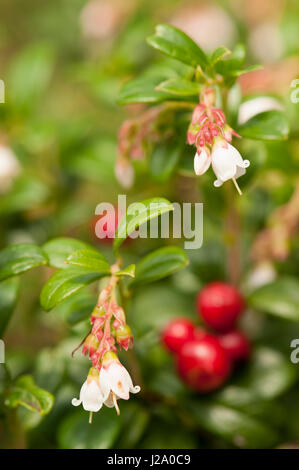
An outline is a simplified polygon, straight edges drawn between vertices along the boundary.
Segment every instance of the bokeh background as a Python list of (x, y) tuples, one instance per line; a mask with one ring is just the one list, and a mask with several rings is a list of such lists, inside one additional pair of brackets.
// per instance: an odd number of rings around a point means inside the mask
[[(298, 390), (299, 367), (290, 363), (290, 340), (299, 337), (299, 300), (296, 286), (282, 298), (278, 290), (263, 313), (249, 308), (244, 318), (244, 327), (256, 347), (266, 348), (252, 368), (240, 371), (242, 383), (250, 399), (244, 406), (234, 392), (234, 381), (217, 397), (201, 397), (188, 391), (176, 375), (172, 358), (160, 344), (159, 335), (162, 326), (175, 316), (188, 316), (195, 320), (194, 297), (204, 283), (217, 279), (228, 279), (230, 266), (226, 260), (231, 238), (238, 230), (241, 252), (240, 285), (249, 292), (255, 282), (266, 282), (282, 275), (292, 279), (297, 287), (299, 251), (297, 232), (299, 222), (298, 197), (298, 156), (299, 104), (291, 102), (291, 81), (299, 77), (299, 6), (296, 0), (206, 1), (168, 0), (0, 0), (0, 77), (5, 83), (5, 103), (0, 104), (0, 141), (14, 152), (18, 163), (12, 175), (0, 177), (0, 247), (25, 241), (41, 244), (54, 237), (63, 236), (79, 238), (95, 245), (112, 260), (110, 244), (102, 244), (94, 237), (95, 207), (101, 201), (117, 202), (117, 195), (125, 192), (116, 181), (114, 168), (117, 152), (117, 130), (125, 118), (138, 115), (143, 106), (118, 107), (117, 96), (121, 84), (143, 71), (153, 62), (160, 66), (161, 58), (145, 42), (157, 23), (168, 22), (184, 30), (208, 53), (220, 45), (231, 47), (243, 41), (248, 49), (247, 64), (262, 63), (263, 69), (243, 76), (240, 81), (244, 95), (260, 92), (278, 95), (286, 108), (291, 127), (290, 141), (277, 143), (243, 142), (243, 149), (252, 161), (238, 209), (239, 215), (227, 215), (225, 203), (213, 187), (209, 174), (197, 180), (185, 171), (178, 171), (166, 182), (152, 176), (148, 160), (137, 161), (135, 185), (127, 192), (128, 203), (159, 195), (174, 201), (204, 201), (204, 245), (199, 251), (189, 251), (190, 266), (172, 277), (138, 290), (129, 308), (128, 315), (136, 339), (136, 355), (122, 358), (138, 379), (140, 374), (147, 394), (121, 404), (121, 418), (108, 408), (97, 414), (91, 427), (85, 413), (71, 407), (71, 400), (78, 392), (90, 364), (79, 354), (72, 360), (69, 354), (88, 330), (87, 319), (81, 318), (72, 302), (65, 302), (49, 314), (42, 311), (39, 302), (39, 292), (51, 272), (41, 267), (22, 276), (17, 304), (5, 334), (6, 362), (13, 379), (24, 373), (32, 373), (37, 384), (55, 395), (55, 406), (46, 418), (20, 407), (7, 413), (0, 409), (0, 446), (15, 448), (177, 448), (272, 447), (299, 440), (299, 397)], [(127, 245), (124, 255), (131, 263), (154, 248), (168, 244), (167, 240), (138, 240)], [(297, 322), (281, 319), (277, 304), (289, 300), (297, 314)], [(84, 293), (85, 310), (94, 306), (94, 291)], [(226, 424), (222, 403), (238, 413)], [(262, 389), (263, 399), (250, 401), (254, 387)], [(271, 301), (279, 314), (271, 315)], [(268, 230), (275, 226), (275, 238)], [(245, 428), (246, 440), (239, 438)]]

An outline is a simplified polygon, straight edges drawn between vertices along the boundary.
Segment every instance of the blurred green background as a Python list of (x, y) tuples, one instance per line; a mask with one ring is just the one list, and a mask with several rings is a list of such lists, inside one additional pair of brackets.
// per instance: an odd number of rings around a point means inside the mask
[[(0, 104), (0, 142), (11, 147), (19, 163), (18, 174), (5, 185), (0, 178), (0, 247), (25, 241), (42, 244), (51, 238), (61, 236), (79, 238), (97, 246), (112, 260), (110, 246), (96, 240), (93, 231), (95, 206), (102, 201), (117, 202), (117, 195), (125, 193), (114, 177), (114, 165), (117, 153), (117, 130), (127, 116), (137, 116), (143, 108), (139, 105), (119, 107), (116, 101), (121, 84), (143, 71), (153, 62), (160, 68), (166, 64), (144, 41), (158, 22), (169, 22), (184, 30), (208, 52), (221, 45), (231, 46), (244, 41), (248, 50), (247, 64), (262, 63), (264, 69), (242, 78), (241, 83), (244, 94), (263, 92), (279, 95), (287, 111), (292, 129), (289, 142), (265, 143), (244, 140), (240, 145), (252, 163), (244, 184), (244, 195), (237, 205), (241, 215), (242, 275), (240, 282), (245, 292), (250, 292), (247, 281), (254, 266), (248, 255), (251, 245), (273, 211), (288, 202), (298, 184), (299, 157), (298, 153), (299, 105), (290, 101), (291, 81), (299, 77), (299, 6), (296, 0), (239, 1), (127, 0), (0, 0), (0, 78), (5, 82), (5, 103)], [(205, 282), (227, 278), (226, 248), (230, 234), (225, 222), (225, 202), (212, 186), (212, 174), (196, 180), (191, 174), (179, 170), (167, 181), (161, 182), (151, 174), (149, 161), (138, 161), (135, 166), (136, 176), (134, 187), (127, 192), (129, 203), (159, 195), (174, 201), (204, 201), (204, 244), (200, 250), (187, 252), (190, 262), (188, 268), (168, 279), (138, 290), (129, 307), (128, 317), (135, 334), (137, 359), (124, 354), (122, 359), (129, 368), (140, 369), (147, 394), (122, 403), (120, 419), (109, 409), (101, 410), (90, 427), (84, 412), (73, 408), (71, 402), (85, 378), (90, 363), (78, 353), (74, 360), (69, 354), (88, 330), (88, 320), (77, 321), (81, 311), (91, 310), (95, 297), (93, 289), (47, 314), (39, 306), (39, 293), (49, 274), (49, 269), (39, 268), (22, 276), (16, 309), (5, 333), (6, 362), (13, 379), (24, 373), (33, 374), (37, 384), (55, 395), (55, 406), (48, 416), (42, 417), (21, 407), (8, 413), (0, 409), (0, 446), (16, 448), (165, 448), (274, 447), (289, 441), (299, 441), (298, 367), (290, 362), (290, 341), (299, 336), (298, 264), (299, 247), (294, 228), (283, 259), (270, 258), (276, 274), (291, 277), (296, 286), (283, 297), (270, 294), (270, 305), (263, 306), (257, 314), (251, 307), (244, 318), (244, 327), (255, 344), (254, 356), (247, 368), (236, 373), (229, 384), (211, 397), (201, 397), (187, 390), (174, 372), (173, 360), (159, 343), (159, 330), (173, 316), (187, 316), (195, 319), (194, 296)], [(157, 246), (167, 245), (167, 240), (138, 240), (125, 247), (125, 258), (131, 263)], [(280, 311), (269, 316), (278, 301), (289, 302), (297, 314), (296, 322), (281, 319)], [(0, 309), (5, 310), (5, 295), (10, 289), (12, 297), (18, 286), (11, 285), (1, 287)]]

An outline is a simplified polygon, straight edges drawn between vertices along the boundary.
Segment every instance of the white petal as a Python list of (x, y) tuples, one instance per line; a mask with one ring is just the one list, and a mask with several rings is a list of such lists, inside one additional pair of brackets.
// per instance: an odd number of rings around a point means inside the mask
[(111, 389), (115, 394), (116, 396), (126, 400), (129, 399), (129, 391), (131, 387), (133, 387), (132, 381), (129, 374), (126, 369), (121, 365), (116, 363), (112, 363), (109, 368), (109, 373), (111, 382)]
[(219, 180), (215, 180), (213, 184), (214, 184), (215, 187), (219, 187), (223, 185), (223, 182)]
[(223, 182), (234, 177), (236, 173), (236, 164), (234, 155), (232, 155), (229, 149), (221, 148), (218, 147), (213, 151), (211, 156), (212, 160), (212, 166), (215, 173), (217, 177), (217, 179)]
[(72, 400), (72, 405), (75, 406), (79, 406), (82, 402), (80, 399), (74, 398)]
[(104, 401), (108, 399), (111, 391), (111, 386), (112, 386), (111, 382), (110, 377), (107, 371), (102, 367), (100, 371), (99, 378), (99, 380), (101, 388)]
[(196, 153), (194, 159), (194, 170), (196, 175), (201, 175), (205, 173), (208, 169), (211, 163), (211, 159), (207, 152), (203, 149), (200, 154)]
[(141, 388), (141, 387), (137, 385), (132, 387), (131, 386), (130, 391), (131, 393), (135, 394), (140, 392)]
[(247, 168), (245, 167), (250, 165), (244, 162), (248, 162), (248, 160), (244, 160), (239, 152), (233, 145), (229, 144), (228, 145), (228, 149), (230, 158), (234, 161), (236, 165), (241, 167), (245, 168)]
[(113, 398), (111, 394), (112, 393), (110, 393), (108, 398), (106, 399), (104, 403), (105, 405), (106, 406), (110, 408), (113, 408), (115, 406), (114, 403)]
[(100, 388), (98, 384), (94, 379), (89, 383), (85, 382), (82, 387), (80, 393), (80, 399), (82, 402), (84, 410), (96, 412), (100, 410), (102, 406), (103, 402), (103, 396)]
[(236, 171), (235, 178), (235, 179), (239, 178), (239, 177), (244, 175), (246, 173), (246, 169), (238, 166)]

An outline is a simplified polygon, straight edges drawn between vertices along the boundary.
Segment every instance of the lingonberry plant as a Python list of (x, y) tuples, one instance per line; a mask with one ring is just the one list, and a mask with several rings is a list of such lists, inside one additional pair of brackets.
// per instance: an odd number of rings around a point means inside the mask
[[(160, 194), (177, 187), (181, 201), (201, 202), (203, 198), (197, 187), (203, 188), (208, 233), (213, 235), (216, 245), (205, 244), (197, 253), (185, 253), (175, 239), (155, 250), (143, 240), (135, 240), (136, 253), (125, 249), (125, 240), (139, 226), (174, 209), (168, 198), (158, 197), (142, 200), (143, 212), (137, 202), (122, 218), (114, 220), (113, 230), (96, 243), (98, 248), (77, 238), (66, 237), (52, 238), (44, 243), (22, 243), (9, 246), (0, 252), (0, 292), (5, 307), (0, 322), (0, 337), (4, 331), (13, 310), (18, 289), (18, 275), (40, 267), (47, 279), (40, 295), (40, 303), (44, 312), (64, 312), (76, 342), (66, 362), (59, 345), (45, 359), (50, 377), (55, 366), (59, 369), (57, 383), (67, 374), (71, 391), (67, 390), (67, 402), (58, 392), (56, 416), (62, 406), (70, 414), (58, 429), (62, 447), (84, 445), (75, 441), (83, 428), (87, 446), (140, 445), (147, 426), (152, 426), (151, 436), (161, 432), (168, 436), (160, 422), (169, 421), (172, 430), (187, 423), (186, 432), (199, 428), (218, 439), (237, 447), (268, 447), (279, 443), (280, 418), (272, 415), (272, 405), (276, 398), (289, 390), (296, 381), (296, 373), (287, 359), (269, 341), (270, 331), (264, 346), (258, 348), (259, 326), (264, 320), (266, 331), (268, 325), (263, 316), (256, 318), (249, 308), (298, 321), (298, 283), (284, 279), (273, 282), (273, 266), (268, 259), (246, 280), (244, 274), (251, 262), (248, 256), (252, 233), (260, 229), (266, 214), (259, 215), (259, 192), (254, 205), (246, 196), (249, 185), (265, 161), (255, 142), (285, 141), (289, 133), (289, 126), (282, 106), (274, 100), (259, 102), (261, 107), (251, 104), (257, 97), (244, 99), (238, 78), (258, 68), (254, 66), (246, 67), (246, 48), (239, 43), (232, 51), (223, 46), (208, 54), (183, 32), (173, 26), (162, 24), (148, 40), (148, 44), (168, 58), (152, 64), (140, 77), (124, 82), (119, 94), (119, 105), (132, 105), (132, 116), (121, 124), (118, 133), (118, 151), (114, 171), (116, 177), (125, 189), (140, 185), (147, 194), (146, 181), (152, 180), (161, 187), (150, 190)], [(51, 411), (58, 386), (55, 381), (50, 394), (45, 378), (41, 389), (30, 375), (22, 374), (16, 379), (5, 369), (4, 386), (0, 388), (4, 417), (20, 405), (43, 416)], [(272, 225), (265, 233), (256, 251), (282, 249)], [(289, 221), (297, 204), (298, 195), (283, 212), (286, 222), (286, 237), (295, 230)], [(105, 417), (105, 425), (85, 427), (86, 416), (79, 405), (90, 414), (89, 423), (96, 412)], [(244, 223), (251, 228), (241, 251), (241, 214), (246, 213)], [(80, 363), (81, 348), (84, 372), (79, 380), (73, 380), (73, 366)], [(85, 223), (95, 232), (98, 222), (97, 218)], [(75, 171), (80, 174), (84, 165), (78, 156)], [(139, 394), (128, 405), (118, 400), (129, 400), (131, 394)], [(111, 224), (100, 223), (101, 234)], [(100, 442), (89, 443), (101, 431)], [(270, 276), (272, 281), (264, 286), (261, 280)], [(3, 212), (14, 203), (14, 199), (2, 207)], [(119, 432), (127, 429), (129, 420), (133, 433)], [(191, 265), (180, 278), (189, 258)], [(87, 164), (90, 176), (96, 166)], [(187, 445), (195, 445), (192, 435)], [(215, 175), (213, 188), (211, 167)], [(276, 422), (273, 431), (270, 418)], [(280, 291), (286, 294), (281, 302)]]

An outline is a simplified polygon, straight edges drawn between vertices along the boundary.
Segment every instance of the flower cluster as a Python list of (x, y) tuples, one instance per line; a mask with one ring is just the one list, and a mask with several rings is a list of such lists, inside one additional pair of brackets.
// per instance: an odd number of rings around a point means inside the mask
[(118, 280), (116, 276), (112, 275), (108, 284), (102, 291), (99, 296), (97, 304), (91, 315), (91, 330), (84, 342), (82, 350), (83, 354), (88, 356), (92, 363), (87, 379), (82, 386), (79, 399), (74, 398), (71, 403), (75, 406), (82, 404), (84, 409), (91, 413), (99, 411), (104, 404), (108, 407), (115, 407), (118, 415), (119, 411), (117, 400), (122, 399), (129, 400), (129, 393), (137, 393), (141, 390), (139, 386), (133, 386), (132, 380), (128, 372), (120, 362), (117, 356), (117, 347), (127, 350), (133, 346), (133, 337), (130, 327), (126, 323), (125, 312), (117, 303), (115, 299), (115, 291)]
[(173, 133), (172, 124), (174, 117), (174, 109), (172, 105), (163, 103), (162, 105), (147, 109), (137, 118), (126, 119), (121, 126), (118, 133), (118, 156), (115, 167), (115, 175), (120, 184), (125, 188), (130, 188), (134, 181), (134, 169), (132, 165), (132, 161), (140, 160), (144, 159), (149, 150), (156, 143), (168, 138)]
[(197, 175), (201, 175), (207, 171), (211, 164), (217, 178), (214, 183), (214, 186), (219, 187), (227, 180), (232, 179), (241, 195), (240, 189), (235, 180), (246, 173), (246, 169), (250, 163), (248, 160), (244, 160), (236, 148), (231, 145), (233, 135), (237, 137), (241, 137), (227, 124), (225, 115), (222, 109), (214, 107), (215, 94), (213, 89), (208, 88), (202, 95), (200, 104), (195, 107), (192, 115), (192, 119), (187, 132), (187, 140), (188, 144), (196, 146), (197, 150), (194, 159), (194, 170)]

